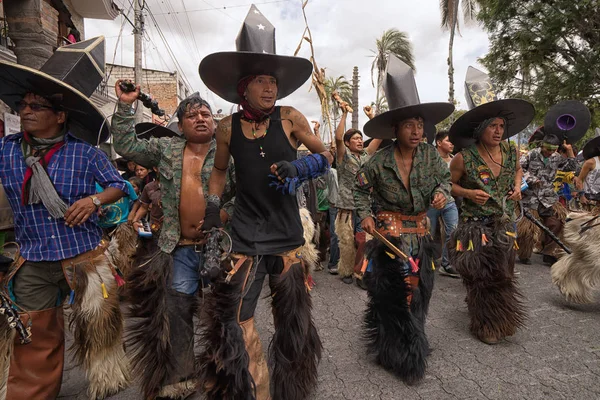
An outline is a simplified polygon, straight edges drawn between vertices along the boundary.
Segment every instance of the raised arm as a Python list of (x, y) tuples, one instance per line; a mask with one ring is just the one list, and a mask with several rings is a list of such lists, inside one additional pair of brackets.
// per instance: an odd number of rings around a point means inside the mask
[[(368, 147), (366, 149), (367, 153), (370, 155), (374, 154), (379, 148), (383, 140), (381, 139), (373, 139), (370, 143)], [(373, 108), (370, 106), (365, 106), (363, 109), (366, 115), (369, 119), (369, 120), (373, 119), (375, 115), (374, 112)]]
[(115, 92), (118, 100), (117, 111), (112, 117), (111, 128), (111, 134), (113, 138), (113, 144), (116, 152), (128, 160), (150, 167), (157, 166), (160, 160), (161, 154), (160, 144), (158, 139), (154, 138), (150, 140), (138, 140), (135, 131), (135, 120), (132, 105), (137, 99), (139, 92), (139, 86), (136, 86), (136, 91), (128, 93), (122, 92), (119, 86), (122, 80), (118, 80), (115, 85)]

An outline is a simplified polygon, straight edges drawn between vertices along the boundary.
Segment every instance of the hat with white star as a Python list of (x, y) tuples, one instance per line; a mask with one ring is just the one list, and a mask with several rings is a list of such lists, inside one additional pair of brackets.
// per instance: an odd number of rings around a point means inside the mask
[(309, 60), (299, 57), (276, 55), (275, 28), (254, 5), (252, 5), (236, 39), (236, 52), (221, 52), (210, 54), (203, 59), (199, 66), (200, 77), (209, 89), (219, 96), (228, 101), (236, 104), (240, 103), (241, 99), (237, 92), (237, 87), (240, 80), (249, 76), (258, 75), (267, 75), (275, 77), (277, 81), (278, 99), (288, 96), (300, 87), (310, 76), (312, 72), (312, 64)]

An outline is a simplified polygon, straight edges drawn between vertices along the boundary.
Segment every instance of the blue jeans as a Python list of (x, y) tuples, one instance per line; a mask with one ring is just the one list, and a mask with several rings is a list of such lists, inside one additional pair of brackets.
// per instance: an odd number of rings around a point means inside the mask
[(448, 244), (452, 233), (456, 228), (459, 219), (457, 206), (455, 202), (447, 203), (443, 209), (439, 210), (431, 208), (426, 212), (431, 224), (431, 231), (432, 235), (436, 231), (438, 219), (441, 215), (445, 228), (445, 236), (443, 244), (441, 266), (446, 268), (449, 264), (448, 251)]
[(176, 247), (172, 254), (173, 258), (173, 275), (171, 288), (178, 292), (190, 295), (195, 294), (198, 290), (201, 279), (199, 273), (200, 267), (203, 262), (203, 258), (202, 253), (196, 251), (196, 246), (182, 246)]
[(335, 221), (337, 214), (337, 209), (330, 206), (329, 211), (329, 220), (330, 224), (329, 228), (330, 234), (330, 256), (328, 265), (328, 269), (336, 268), (339, 261), (340, 255), (339, 244), (339, 240), (335, 230)]

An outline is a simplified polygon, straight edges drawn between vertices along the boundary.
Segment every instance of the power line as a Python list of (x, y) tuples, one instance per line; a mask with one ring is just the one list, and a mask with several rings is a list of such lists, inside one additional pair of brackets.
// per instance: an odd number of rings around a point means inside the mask
[[(212, 8), (198, 9), (193, 10), (175, 11), (171, 12), (162, 14), (154, 14), (156, 15), (175, 14), (195, 12), (212, 11), (216, 10), (221, 12), (221, 9), (211, 5), (211, 4), (204, 1), (207, 4)], [(272, 1), (267, 1), (265, 2), (251, 3), (255, 5), (261, 5), (279, 3), (289, 2), (293, 0), (276, 0)], [(236, 8), (243, 7), (247, 7), (251, 5), (251, 4), (241, 4), (237, 5), (222, 6), (222, 9)]]

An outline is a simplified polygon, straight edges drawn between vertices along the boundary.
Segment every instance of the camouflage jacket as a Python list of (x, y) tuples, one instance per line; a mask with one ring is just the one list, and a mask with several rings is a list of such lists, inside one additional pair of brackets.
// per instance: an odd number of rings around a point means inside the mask
[[(391, 145), (375, 153), (364, 165), (359, 171), (356, 177), (354, 195), (356, 210), (360, 220), (373, 215), (371, 197), (373, 201), (373, 211), (377, 213), (383, 211), (399, 212), (405, 215), (417, 215), (428, 210), (435, 194), (439, 192), (445, 196), (448, 202), (453, 201), (450, 191), (450, 172), (446, 164), (439, 155), (438, 151), (431, 145), (424, 143), (420, 143), (415, 153), (410, 178), (410, 192), (404, 185), (394, 156), (395, 146)], [(419, 243), (416, 235), (404, 234), (402, 238), (403, 247), (414, 255), (418, 253)]]
[(354, 192), (354, 183), (358, 172), (361, 167), (370, 157), (365, 149), (362, 151), (359, 157), (355, 156), (346, 146), (344, 155), (342, 159), (337, 161), (338, 185), (338, 197), (335, 206), (339, 209), (354, 210), (355, 208), (353, 190)]
[(523, 203), (526, 208), (536, 210), (540, 204), (546, 208), (551, 207), (559, 200), (553, 184), (558, 170), (567, 171), (575, 171), (577, 167), (576, 158), (565, 158), (556, 152), (546, 159), (542, 154), (540, 148), (536, 148), (521, 157), (520, 162), (523, 171), (523, 175), (529, 187), (528, 189), (523, 192)]
[[(181, 232), (180, 228), (179, 211), (183, 158), (186, 140), (180, 137), (168, 138), (152, 138), (148, 140), (137, 140), (134, 127), (135, 123), (131, 105), (119, 103), (117, 113), (113, 114), (111, 130), (115, 151), (125, 158), (148, 167), (157, 166), (160, 174), (161, 190), (161, 201), (163, 209), (164, 218), (158, 244), (164, 252), (171, 253), (180, 239)], [(235, 189), (235, 176), (233, 162), (230, 161), (223, 198), (225, 212), (232, 216), (233, 212)], [(208, 193), (208, 182), (213, 168), (217, 142), (213, 139), (201, 171), (201, 177), (204, 193)]]

